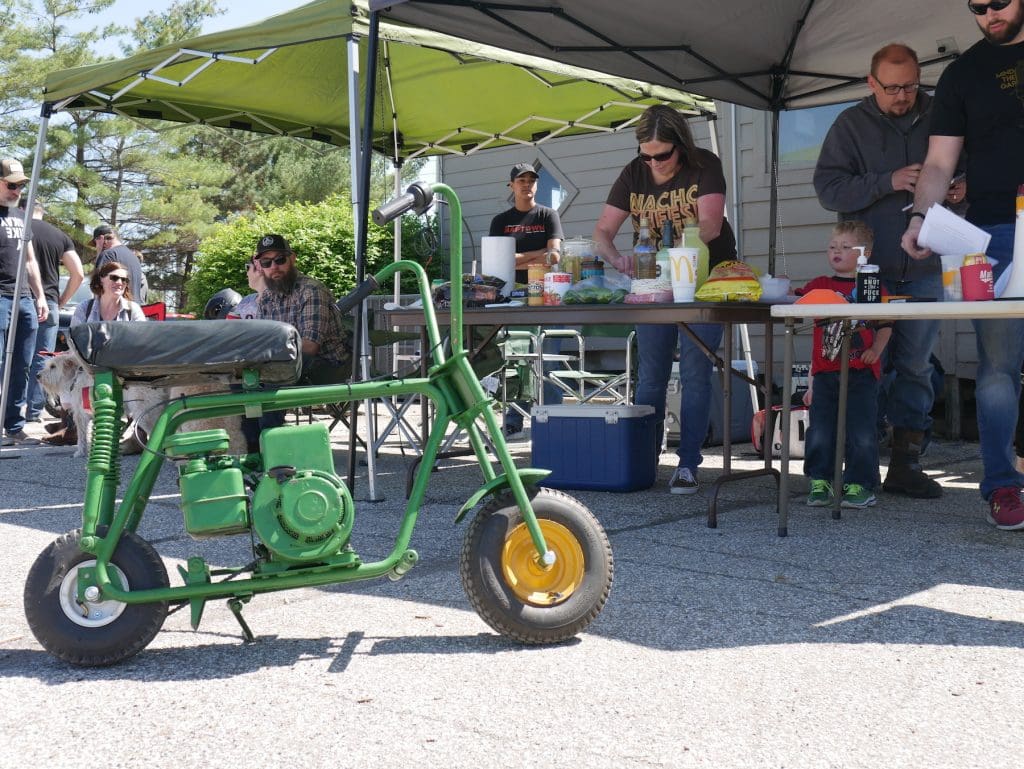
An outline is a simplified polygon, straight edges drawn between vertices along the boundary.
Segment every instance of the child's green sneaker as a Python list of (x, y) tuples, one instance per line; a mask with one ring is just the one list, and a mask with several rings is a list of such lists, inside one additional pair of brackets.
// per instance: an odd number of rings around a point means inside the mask
[(806, 500), (806, 505), (813, 507), (826, 507), (833, 504), (833, 492), (831, 484), (827, 480), (819, 479), (811, 479), (810, 484), (810, 491)]
[(846, 508), (863, 508), (875, 505), (876, 498), (872, 491), (859, 484), (844, 484), (843, 489), (843, 497), (841, 503), (841, 507)]

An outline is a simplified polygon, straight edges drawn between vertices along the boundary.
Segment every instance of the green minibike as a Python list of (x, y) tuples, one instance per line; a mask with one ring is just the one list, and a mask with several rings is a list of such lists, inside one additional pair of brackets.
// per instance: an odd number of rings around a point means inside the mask
[[(409, 543), (445, 433), (453, 423), (466, 432), (485, 481), (460, 508), (456, 522), (483, 502), (469, 526), (461, 549), (460, 574), (469, 602), (492, 629), (521, 643), (544, 644), (564, 641), (583, 631), (601, 611), (611, 591), (614, 559), (606, 533), (593, 513), (573, 497), (537, 485), (549, 471), (517, 468), (504, 441), (492, 399), (483, 391), (463, 343), (461, 209), (456, 193), (444, 184), (418, 184), (372, 213), (381, 225), (411, 210), (422, 215), (438, 194), (448, 203), (452, 225), (450, 353), (446, 355), (425, 271), (417, 263), (402, 260), (387, 266), (338, 303), (349, 311), (399, 270), (413, 271), (422, 297), (429, 364), (426, 376), (340, 384), (301, 385), (300, 338), (292, 326), (272, 321), (195, 321), (175, 323), (92, 323), (71, 329), (72, 347), (93, 374), (93, 435), (88, 457), (82, 527), (60, 536), (41, 553), (29, 571), (24, 592), (25, 613), (33, 634), (49, 653), (76, 666), (113, 665), (142, 651), (158, 633), (171, 607), (190, 606), (192, 627), (197, 629), (207, 600), (226, 599), (247, 640), (254, 638), (241, 614), (242, 606), (258, 593), (406, 575), (419, 559)], [(323, 423), (286, 425), (261, 432), (258, 452), (232, 455), (226, 429), (180, 430), (192, 420), (257, 415), (270, 411), (415, 395), (430, 399), (434, 414), (405, 510), (389, 554), (368, 562), (354, 549), (355, 502), (335, 468), (328, 431)], [(253, 558), (243, 566), (216, 568), (197, 554), (178, 567), (182, 584), (171, 585), (161, 556), (136, 532), (164, 462), (176, 464), (185, 530), (196, 539), (247, 534)], [(123, 410), (123, 384), (135, 383), (232, 382), (219, 392), (169, 399), (162, 407), (119, 505), (115, 500), (120, 483), (119, 435)]]

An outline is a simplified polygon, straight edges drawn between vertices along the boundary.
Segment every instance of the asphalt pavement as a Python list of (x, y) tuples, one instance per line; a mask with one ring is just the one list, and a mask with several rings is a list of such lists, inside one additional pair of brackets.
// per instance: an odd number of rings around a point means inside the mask
[[(727, 485), (720, 496), (718, 529), (706, 527), (707, 483), (722, 471), (721, 451), (710, 449), (701, 472), (702, 492), (687, 498), (666, 493), (674, 456), (663, 454), (656, 488), (632, 494), (574, 492), (605, 525), (615, 553), (615, 584), (604, 612), (578, 639), (554, 647), (526, 648), (496, 635), (471, 609), (458, 577), (458, 553), (466, 527), (452, 522), (460, 506), (479, 484), (479, 469), (468, 459), (451, 459), (435, 474), (412, 541), (421, 562), (403, 579), (257, 595), (243, 611), (258, 640), (248, 645), (223, 601), (209, 604), (198, 632), (191, 629), (187, 610), (172, 614), (148, 649), (116, 668), (76, 669), (49, 656), (32, 637), (21, 608), (24, 577), (38, 553), (56, 536), (79, 525), (86, 464), (67, 448), (27, 447), (0, 451), (0, 532), (6, 576), (0, 583), (0, 751), (4, 764), (31, 767), (323, 766), (568, 767), (976, 767), (1016, 769), (1022, 764), (1020, 717), (1024, 707), (1024, 532), (999, 532), (986, 522), (977, 487), (981, 470), (976, 443), (936, 442), (924, 462), (945, 489), (941, 500), (912, 500), (880, 494), (877, 506), (832, 519), (828, 510), (803, 506), (806, 485), (796, 461), (788, 538), (776, 536), (775, 485), (765, 478)], [(222, 566), (248, 561), (245, 536), (195, 542), (184, 533), (173, 468), (164, 469), (139, 532), (157, 548), (171, 573), (193, 553)], [(380, 501), (366, 502), (365, 466), (360, 468), (353, 545), (365, 558), (386, 553), (402, 514), (410, 449), (386, 445), (378, 463)], [(336, 466), (345, 468), (344, 432), (334, 432)], [(529, 465), (529, 442), (513, 444), (518, 463)], [(749, 445), (742, 445), (738, 467), (756, 467)]]

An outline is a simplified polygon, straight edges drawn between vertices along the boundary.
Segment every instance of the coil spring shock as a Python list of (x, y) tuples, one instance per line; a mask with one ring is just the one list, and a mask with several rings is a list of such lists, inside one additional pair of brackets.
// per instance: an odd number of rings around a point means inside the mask
[(111, 387), (106, 384), (99, 384), (93, 390), (93, 435), (90, 447), (88, 469), (109, 475), (112, 471), (116, 471), (119, 458), (116, 450), (119, 442), (119, 433), (118, 428), (120, 420), (119, 410)]

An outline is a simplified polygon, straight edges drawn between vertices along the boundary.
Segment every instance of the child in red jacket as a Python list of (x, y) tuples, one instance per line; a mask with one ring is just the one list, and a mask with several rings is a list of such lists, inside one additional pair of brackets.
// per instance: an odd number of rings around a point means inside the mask
[[(845, 461), (841, 507), (861, 508), (876, 504), (873, 490), (878, 477), (878, 443), (876, 431), (877, 406), (881, 355), (891, 335), (891, 323), (878, 326), (858, 325), (851, 338), (846, 419)], [(830, 479), (834, 471), (839, 395), (839, 341), (834, 334), (846, 324), (824, 322), (816, 324), (814, 331), (810, 386), (804, 396), (804, 402), (809, 408), (809, 422), (805, 443), (804, 473), (810, 480), (809, 506), (831, 506), (834, 493)], [(833, 289), (850, 299), (855, 289), (857, 260), (861, 245), (869, 257), (873, 241), (873, 231), (862, 221), (847, 221), (836, 224), (828, 248), (828, 262), (834, 274), (812, 279), (798, 294), (817, 288)]]

